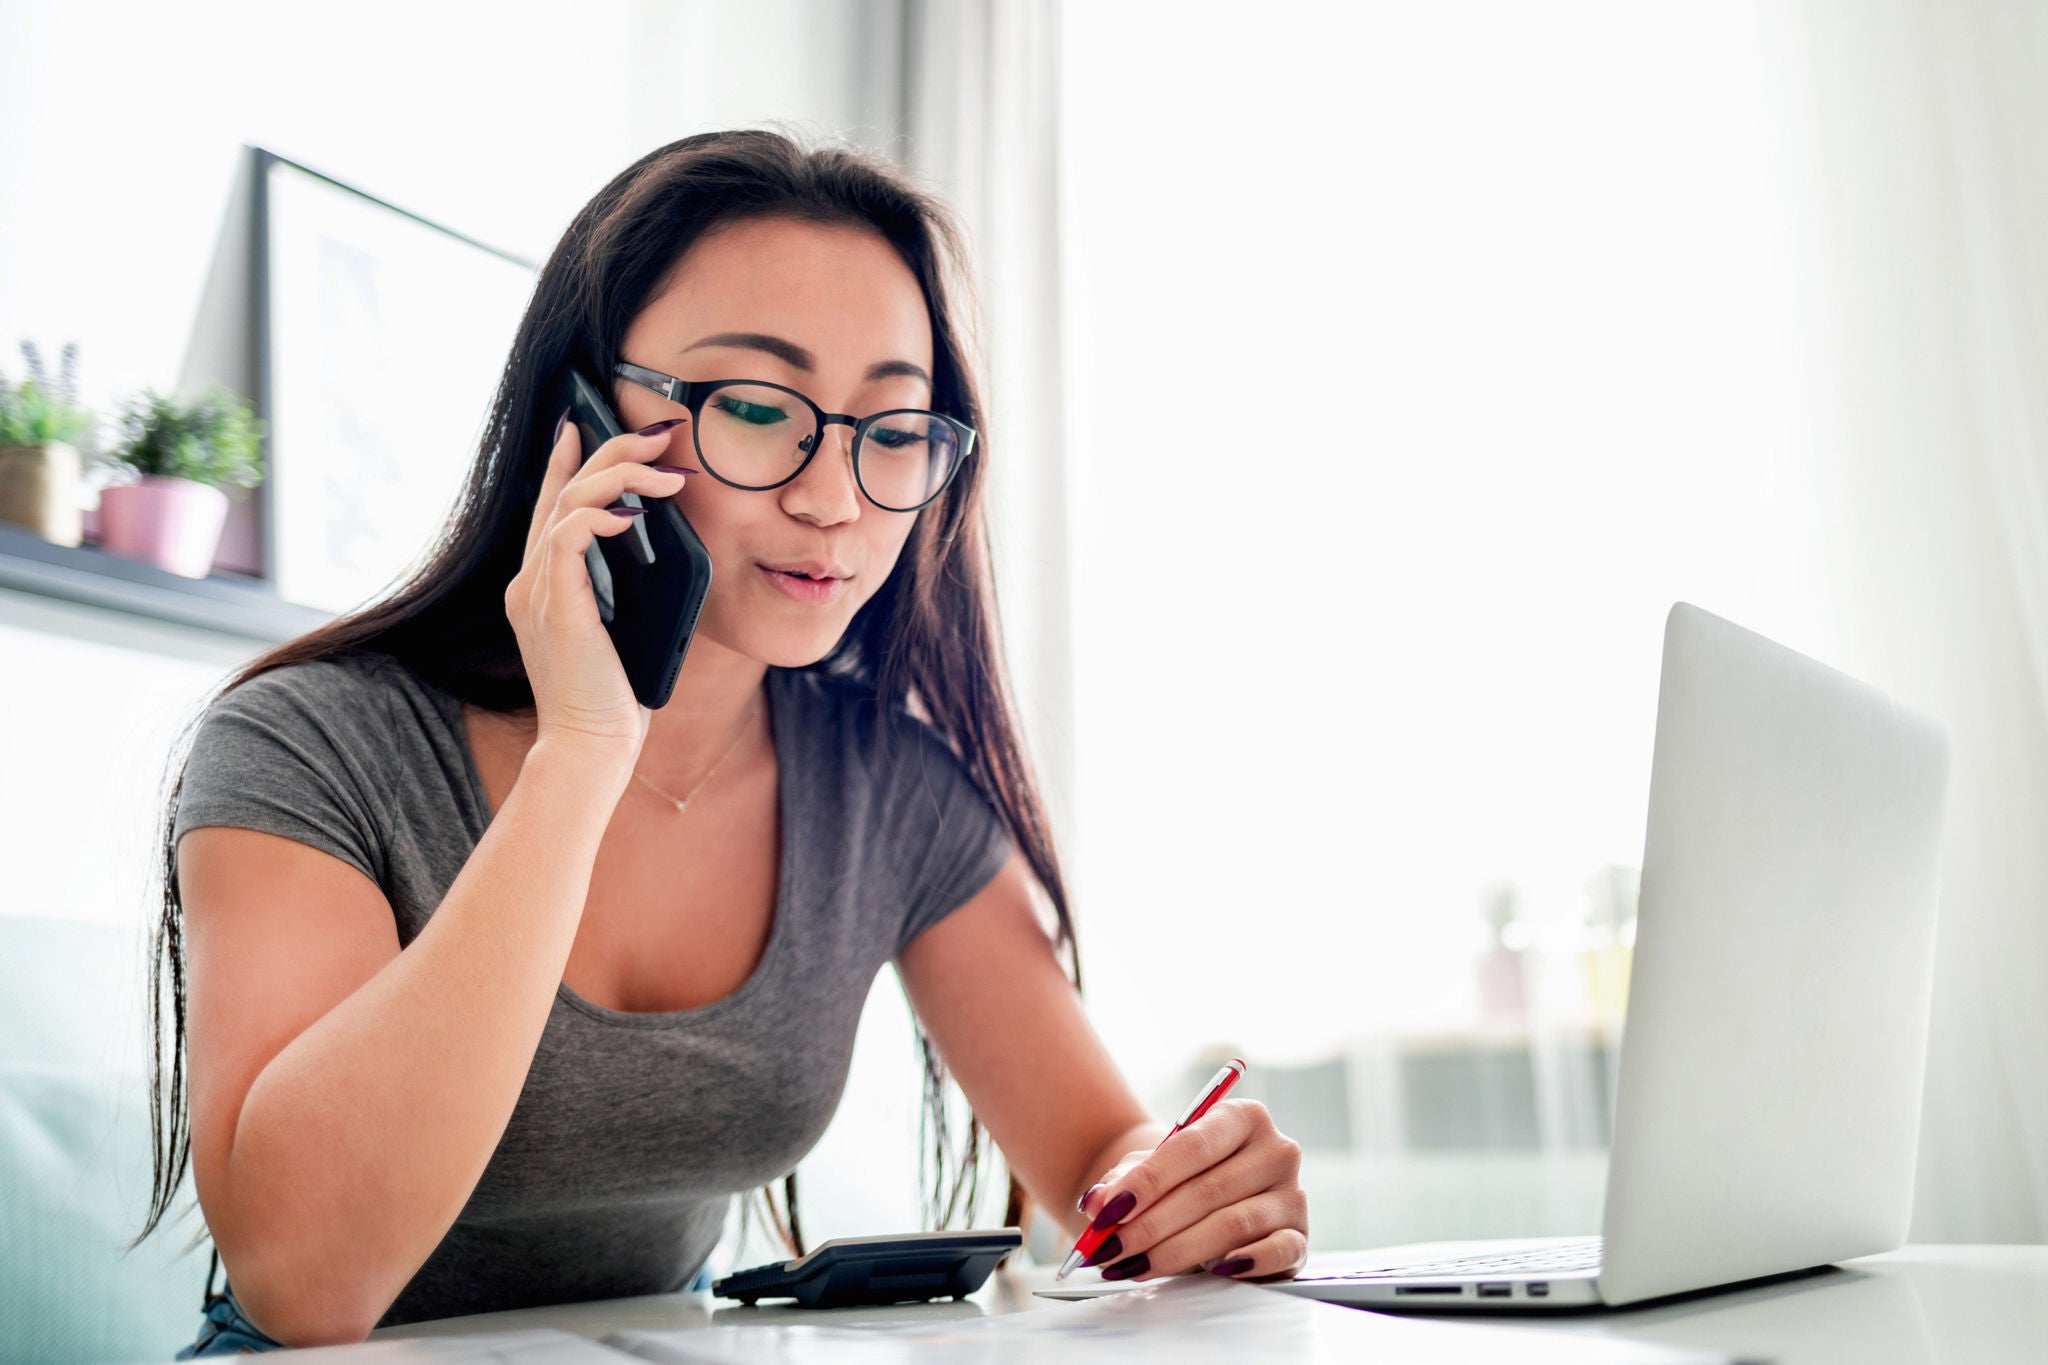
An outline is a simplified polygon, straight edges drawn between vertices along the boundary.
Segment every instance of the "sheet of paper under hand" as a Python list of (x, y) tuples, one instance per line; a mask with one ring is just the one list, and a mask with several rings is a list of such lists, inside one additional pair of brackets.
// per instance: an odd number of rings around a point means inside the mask
[(374, 1340), (348, 1345), (295, 1349), (289, 1357), (294, 1362), (346, 1361), (350, 1365), (482, 1365), (486, 1362), (502, 1362), (506, 1365), (638, 1365), (634, 1358), (583, 1336), (553, 1329), (529, 1329), (504, 1332)]
[(932, 1361), (1054, 1365), (1169, 1359), (1177, 1365), (1269, 1359), (1296, 1362), (1400, 1362), (1404, 1365), (1494, 1365), (1506, 1359), (1521, 1365), (1729, 1365), (1730, 1357), (1533, 1329), (1403, 1318), (1340, 1307), (1212, 1277), (1188, 1276), (1153, 1282), (1114, 1296), (980, 1318), (837, 1324), (776, 1322), (675, 1331), (626, 1331), (608, 1335), (603, 1341), (659, 1365), (794, 1365)]

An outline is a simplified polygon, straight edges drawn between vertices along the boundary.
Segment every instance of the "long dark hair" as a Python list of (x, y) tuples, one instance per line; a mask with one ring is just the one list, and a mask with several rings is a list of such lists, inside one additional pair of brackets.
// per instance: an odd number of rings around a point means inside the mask
[[(934, 407), (981, 429), (984, 423), (969, 343), (976, 332), (975, 296), (959, 231), (946, 207), (876, 155), (837, 145), (805, 147), (778, 132), (747, 130), (689, 136), (646, 155), (606, 185), (578, 214), (546, 262), (510, 350), (476, 457), (440, 538), (418, 569), (391, 595), (263, 654), (226, 682), (216, 697), (274, 668), (366, 650), (394, 655), (424, 678), (483, 708), (511, 712), (533, 707), (533, 695), (504, 607), (505, 590), (522, 563), (525, 534), (557, 414), (540, 406), (572, 364), (594, 375), (611, 375), (626, 331), (694, 241), (718, 225), (768, 215), (872, 228), (894, 246), (924, 289), (934, 344)], [(957, 753), (1005, 821), (1056, 912), (1058, 945), (1078, 989), (1079, 968), (1063, 881), (1041, 795), (1017, 726), (1002, 653), (983, 507), (988, 453), (986, 441), (943, 493), (921, 513), (892, 572), (828, 655), (812, 666), (873, 696), (881, 712), (901, 706), (921, 715)], [(169, 765), (161, 835), (162, 909), (151, 941), (150, 1039), (153, 1190), (139, 1245), (164, 1218), (189, 1162), (185, 973), (173, 835), (185, 759), (180, 742)], [(964, 1152), (954, 1151), (946, 1069), (920, 1024), (925, 1106), (918, 1156), (921, 1176), (931, 1161), (927, 1219), (938, 1227), (975, 1208), (986, 1134), (969, 1109)], [(784, 1182), (784, 1213), (777, 1213), (769, 1190), (757, 1191), (794, 1254), (803, 1254), (793, 1172)], [(1027, 1212), (1022, 1188), (1012, 1177), (1005, 1220), (1016, 1224)]]

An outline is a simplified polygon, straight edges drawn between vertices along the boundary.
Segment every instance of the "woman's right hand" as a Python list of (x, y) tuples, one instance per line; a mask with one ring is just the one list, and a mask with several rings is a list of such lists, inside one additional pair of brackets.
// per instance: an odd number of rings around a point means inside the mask
[(588, 461), (580, 462), (581, 433), (575, 421), (561, 422), (530, 523), (522, 565), (507, 587), (504, 602), (535, 698), (539, 739), (568, 740), (628, 766), (637, 760), (652, 714), (638, 702), (599, 613), (584, 554), (594, 538), (623, 534), (637, 518), (610, 510), (624, 492), (666, 498), (681, 491), (685, 475), (648, 466), (667, 448), (668, 427), (651, 434), (625, 433), (605, 441)]

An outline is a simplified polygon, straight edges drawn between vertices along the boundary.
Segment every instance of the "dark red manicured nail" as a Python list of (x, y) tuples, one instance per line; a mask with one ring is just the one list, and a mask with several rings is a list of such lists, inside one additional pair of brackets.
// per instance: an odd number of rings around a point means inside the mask
[(1100, 1272), (1105, 1280), (1113, 1280), (1126, 1278), (1146, 1272), (1150, 1267), (1148, 1254), (1141, 1253), (1107, 1266)]
[(1077, 1211), (1085, 1212), (1086, 1203), (1095, 1193), (1103, 1188), (1103, 1182), (1098, 1182), (1085, 1191), (1077, 1203)]
[(1098, 1214), (1090, 1226), (1098, 1231), (1107, 1229), (1121, 1222), (1135, 1205), (1135, 1193), (1126, 1190), (1108, 1203)]
[(685, 419), (675, 418), (655, 423), (641, 429), (636, 434), (648, 436), (666, 431), (681, 423)]
[(1084, 1267), (1097, 1265), (1118, 1259), (1122, 1254), (1120, 1238), (1113, 1233), (1103, 1241), (1082, 1263)]
[(606, 508), (619, 517), (628, 518), (644, 515), (648, 509), (643, 507), (637, 508), (632, 508), (616, 506)]
[(1228, 1259), (1219, 1263), (1212, 1268), (1212, 1273), (1221, 1276), (1234, 1276), (1252, 1268), (1255, 1258), (1241, 1256)]
[(570, 409), (565, 408), (557, 421), (551, 441), (551, 445), (558, 443), (570, 413)]
[(683, 466), (658, 463), (652, 463), (647, 467), (665, 472), (672, 472), (686, 474), (696, 474), (702, 472), (694, 468)]

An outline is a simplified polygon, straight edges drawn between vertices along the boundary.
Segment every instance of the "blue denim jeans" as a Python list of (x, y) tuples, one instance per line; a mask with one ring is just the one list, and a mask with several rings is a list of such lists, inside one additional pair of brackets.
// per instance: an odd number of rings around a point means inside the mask
[[(269, 1337), (249, 1321), (232, 1295), (231, 1286), (224, 1284), (222, 1292), (208, 1296), (201, 1327), (196, 1340), (176, 1354), (175, 1361), (281, 1349), (284, 1345)], [(701, 1268), (686, 1288), (687, 1292), (709, 1291), (713, 1278), (708, 1266)]]
[(208, 1294), (202, 1322), (196, 1341), (175, 1354), (175, 1360), (222, 1356), (279, 1349), (284, 1345), (267, 1336), (249, 1321), (232, 1295), (231, 1286), (224, 1286), (222, 1292)]

